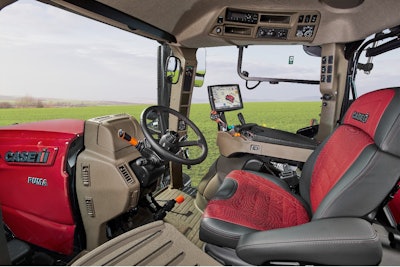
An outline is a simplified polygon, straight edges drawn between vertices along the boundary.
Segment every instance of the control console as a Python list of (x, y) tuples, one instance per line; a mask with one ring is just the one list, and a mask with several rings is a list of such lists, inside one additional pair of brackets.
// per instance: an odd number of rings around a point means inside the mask
[(282, 12), (269, 10), (261, 11), (240, 10), (236, 9), (226, 8), (216, 18), (215, 22), (212, 26), (210, 34), (221, 37), (226, 36), (230, 37), (235, 36), (241, 39), (275, 39), (279, 41), (285, 40), (290, 41), (312, 41), (316, 34), (321, 16), (318, 11), (302, 11)]

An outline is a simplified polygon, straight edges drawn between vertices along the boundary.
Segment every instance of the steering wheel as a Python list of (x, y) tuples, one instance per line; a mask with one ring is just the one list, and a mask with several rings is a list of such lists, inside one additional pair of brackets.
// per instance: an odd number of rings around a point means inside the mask
[[(150, 106), (143, 111), (141, 115), (140, 121), (143, 132), (147, 140), (151, 146), (157, 153), (161, 157), (168, 160), (186, 165), (193, 165), (201, 163), (206, 158), (208, 151), (207, 143), (205, 138), (197, 126), (189, 119), (177, 111), (165, 106)], [(169, 130), (167, 125), (169, 125), (168, 121), (178, 122), (178, 131), (185, 130), (192, 130), (189, 132), (194, 132), (198, 140), (192, 140), (187, 136), (179, 136), (177, 132)], [(190, 147), (197, 147), (201, 152), (196, 158), (190, 159), (186, 149)], [(190, 129), (186, 129), (188, 125)]]

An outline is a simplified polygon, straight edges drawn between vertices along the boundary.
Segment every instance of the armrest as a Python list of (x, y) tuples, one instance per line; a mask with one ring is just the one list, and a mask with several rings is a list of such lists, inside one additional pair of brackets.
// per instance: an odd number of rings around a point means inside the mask
[(305, 224), (293, 227), (250, 233), (242, 236), (236, 248), (237, 255), (245, 261), (255, 265), (264, 264), (273, 261), (290, 261), (304, 263), (310, 263), (328, 265), (374, 265), (380, 263), (382, 256), (382, 249), (378, 234), (369, 222), (359, 218), (329, 218), (312, 221)]

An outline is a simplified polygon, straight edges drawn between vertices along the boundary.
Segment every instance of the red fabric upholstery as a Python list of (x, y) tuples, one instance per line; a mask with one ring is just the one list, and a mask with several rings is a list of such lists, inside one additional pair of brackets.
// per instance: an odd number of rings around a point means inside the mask
[(367, 145), (373, 144), (372, 138), (356, 127), (348, 125), (343, 125), (337, 129), (322, 149), (316, 161), (312, 174), (310, 188), (310, 192), (311, 208), (313, 213), (317, 209), (321, 201), (348, 169)]
[(352, 105), (346, 113), (342, 124), (334, 133), (330, 138), (321, 151), (315, 163), (311, 179), (310, 190), (311, 212), (315, 212), (322, 200), (354, 162), (365, 148), (369, 145), (374, 143), (375, 132), (383, 114), (395, 95), (395, 90), (382, 90), (362, 96), (362, 101), (359, 100)]
[(310, 220), (307, 211), (299, 200), (291, 194), (272, 182), (255, 174), (244, 171), (236, 170), (228, 174), (227, 178), (236, 180), (238, 185), (236, 192), (232, 197), (225, 199), (214, 199), (209, 202), (203, 217), (213, 218), (235, 224), (258, 230), (266, 230), (293, 226), (305, 223)]
[(383, 89), (385, 90), (380, 90), (361, 96), (362, 101), (358, 101), (351, 105), (346, 114), (343, 120), (343, 124), (347, 124), (352, 125), (362, 130), (368, 134), (372, 138), (374, 138), (377, 127), (381, 119), (383, 114), (395, 95), (395, 90), (391, 89)]

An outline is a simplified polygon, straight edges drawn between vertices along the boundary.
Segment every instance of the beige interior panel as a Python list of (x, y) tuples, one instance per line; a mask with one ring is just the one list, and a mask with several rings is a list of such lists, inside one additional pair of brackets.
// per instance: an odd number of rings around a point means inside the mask
[(239, 137), (235, 137), (231, 135), (227, 132), (223, 132), (219, 131), (217, 135), (217, 144), (219, 148), (221, 155), (228, 157), (236, 153), (245, 153), (269, 156), (279, 158), (292, 160), (294, 161), (305, 162), (313, 151), (312, 149), (307, 149), (288, 146), (266, 143), (258, 142), (246, 139), (240, 136)]
[(124, 114), (118, 114), (92, 119), (85, 122), (85, 133), (84, 140), (85, 150), (78, 156), (76, 186), (78, 200), (83, 223), (85, 228), (87, 249), (90, 250), (107, 241), (106, 230), (106, 223), (113, 218), (137, 206), (139, 200), (140, 190), (140, 184), (137, 178), (129, 166), (130, 162), (140, 157), (140, 153), (126, 141), (120, 139), (117, 134), (118, 129), (122, 129), (131, 135), (141, 137), (142, 134), (139, 123), (128, 115)]
[(105, 265), (109, 266), (113, 265), (124, 266), (165, 266), (169, 265), (178, 266), (191, 266), (198, 265), (213, 266), (221, 265), (192, 243), (183, 235), (170, 224), (161, 221), (157, 221), (135, 229), (117, 237), (95, 249), (80, 258), (71, 265), (76, 266), (101, 266)]

